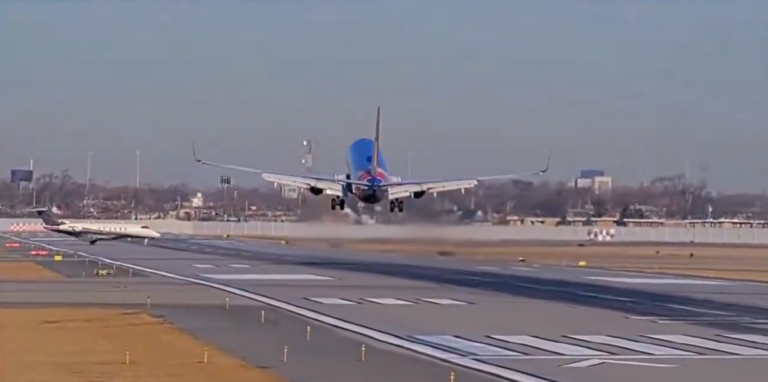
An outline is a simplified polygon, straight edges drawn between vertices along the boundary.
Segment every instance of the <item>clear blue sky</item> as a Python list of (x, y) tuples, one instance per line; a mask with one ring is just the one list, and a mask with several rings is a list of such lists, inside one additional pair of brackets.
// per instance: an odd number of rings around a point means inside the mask
[[(355, 137), (372, 135), (376, 106), (383, 106), (383, 150), (393, 173), (405, 174), (407, 151), (414, 150), (413, 175), (428, 177), (485, 175), (535, 170), (543, 164), (549, 147), (555, 150), (551, 179), (574, 177), (580, 168), (602, 168), (623, 183), (637, 182), (643, 177), (682, 172), (687, 157), (692, 178), (705, 174), (715, 189), (757, 191), (768, 188), (768, 0), (581, 0), (203, 1), (0, 1), (0, 171), (27, 165), (34, 156), (36, 171), (66, 169), (84, 179), (88, 150), (93, 152), (92, 177), (131, 185), (135, 178), (135, 150), (141, 149), (142, 181), (183, 181), (198, 185), (216, 185), (218, 171), (193, 165), (189, 142), (194, 139), (201, 154), (208, 159), (279, 171), (301, 172), (302, 138), (316, 141), (316, 172), (343, 174), (345, 148)], [(256, 184), (254, 175), (232, 173), (235, 184)]]

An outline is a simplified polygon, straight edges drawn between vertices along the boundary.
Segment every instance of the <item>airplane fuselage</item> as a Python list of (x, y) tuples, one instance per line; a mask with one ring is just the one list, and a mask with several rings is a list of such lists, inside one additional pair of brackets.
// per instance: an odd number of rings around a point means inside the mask
[(381, 151), (378, 151), (378, 158), (376, 174), (373, 173), (372, 166), (375, 144), (373, 140), (365, 138), (361, 138), (353, 142), (349, 147), (347, 154), (347, 165), (349, 177), (353, 180), (362, 181), (368, 183), (368, 187), (356, 185), (352, 186), (348, 186), (349, 193), (353, 195), (359, 200), (368, 204), (376, 204), (387, 198), (386, 190), (380, 187), (381, 184), (390, 180), (387, 166)]
[(106, 240), (117, 240), (127, 238), (136, 238), (148, 240), (158, 238), (162, 235), (146, 226), (124, 224), (64, 223), (57, 225), (44, 225), (43, 228), (49, 231), (67, 235), (80, 239), (83, 238), (91, 238), (89, 241), (94, 245), (97, 241)]

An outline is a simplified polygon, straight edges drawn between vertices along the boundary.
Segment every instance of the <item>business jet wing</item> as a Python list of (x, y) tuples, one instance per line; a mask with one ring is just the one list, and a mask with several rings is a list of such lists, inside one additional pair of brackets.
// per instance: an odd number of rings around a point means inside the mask
[(193, 157), (196, 162), (204, 165), (221, 168), (237, 170), (261, 174), (262, 178), (270, 182), (277, 184), (302, 188), (307, 189), (314, 188), (324, 190), (326, 194), (343, 196), (343, 188), (345, 184), (369, 186), (367, 182), (343, 179), (338, 179), (333, 177), (310, 175), (296, 175), (266, 171), (252, 168), (206, 161), (198, 158), (193, 144)]
[(390, 199), (406, 197), (417, 192), (435, 193), (455, 190), (472, 188), (478, 185), (479, 181), (511, 179), (526, 176), (535, 176), (545, 174), (549, 169), (551, 157), (551, 152), (547, 160), (546, 167), (542, 170), (526, 173), (490, 176), (459, 179), (437, 180), (420, 180), (400, 182), (385, 183), (381, 186), (387, 188)]

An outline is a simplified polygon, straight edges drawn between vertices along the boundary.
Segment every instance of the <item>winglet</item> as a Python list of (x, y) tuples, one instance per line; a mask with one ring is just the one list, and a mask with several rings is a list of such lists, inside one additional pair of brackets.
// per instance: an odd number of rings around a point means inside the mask
[(193, 159), (198, 163), (202, 163), (202, 160), (198, 159), (196, 155), (196, 153), (194, 141), (192, 141), (192, 149)]
[(550, 163), (552, 155), (552, 151), (550, 148), (550, 150), (547, 161), (546, 166), (543, 170), (541, 170), (535, 174), (540, 175), (544, 174), (549, 170), (550, 166)]

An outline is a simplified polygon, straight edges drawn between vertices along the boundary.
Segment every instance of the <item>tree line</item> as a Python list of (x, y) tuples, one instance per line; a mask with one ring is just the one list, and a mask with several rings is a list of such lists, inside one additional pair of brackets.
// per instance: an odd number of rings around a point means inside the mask
[[(610, 192), (597, 193), (587, 188), (574, 188), (563, 182), (544, 181), (534, 182), (519, 180), (482, 185), (462, 193), (458, 191), (438, 194), (438, 197), (427, 196), (419, 200), (408, 201), (407, 216), (411, 219), (427, 221), (437, 220), (444, 215), (479, 211), (486, 215), (512, 215), (522, 217), (562, 217), (581, 214), (596, 217), (617, 217), (621, 214), (626, 217), (654, 217), (672, 219), (743, 218), (761, 220), (768, 220), (768, 199), (765, 193), (757, 194), (740, 193), (728, 194), (712, 192), (704, 182), (687, 182), (683, 174), (658, 177), (646, 185), (614, 187)], [(246, 210), (301, 210), (306, 217), (318, 218), (329, 212), (330, 202), (324, 197), (315, 197), (305, 193), (298, 199), (282, 199), (280, 189), (231, 187), (204, 190), (184, 184), (129, 186), (92, 182), (88, 184), (73, 177), (66, 171), (38, 175), (32, 184), (14, 184), (6, 180), (0, 181), (0, 214), (21, 214), (31, 207), (55, 206), (73, 216), (93, 214), (111, 216), (142, 213), (168, 214), (188, 207), (189, 200), (199, 192), (204, 196), (208, 208), (235, 215), (243, 214)]]

